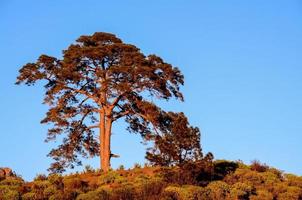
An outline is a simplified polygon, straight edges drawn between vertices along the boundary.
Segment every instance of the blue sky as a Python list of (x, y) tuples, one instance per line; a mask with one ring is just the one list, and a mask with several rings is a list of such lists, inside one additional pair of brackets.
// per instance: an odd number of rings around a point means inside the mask
[[(46, 106), (41, 104), (43, 97), (43, 88), (40, 84), (35, 87), (18, 86), (14, 85), (18, 70), (25, 63), (35, 61), (39, 55), (44, 54), (60, 57), (61, 51), (81, 35), (94, 33), (98, 31), (114, 33), (125, 42), (136, 45), (146, 54), (154, 53), (160, 56), (167, 62), (179, 67), (185, 75), (185, 86), (181, 88), (185, 96), (185, 103), (173, 101), (160, 103), (166, 110), (184, 111), (194, 126), (198, 126), (202, 131), (202, 146), (204, 152), (213, 152), (216, 159), (242, 160), (248, 163), (252, 160), (257, 159), (287, 172), (302, 175), (301, 145), (302, 121), (302, 2), (298, 0), (256, 0), (252, 1), (232, 0), (225, 1), (211, 0), (185, 1), (181, 0), (167, 1), (156, 0), (152, 1), (101, 1), (97, 0), (77, 1), (66, 0), (34, 1), (0, 0), (0, 53), (1, 57), (0, 100), (0, 166), (9, 166), (28, 181), (39, 173), (45, 173), (51, 160), (45, 156), (55, 144), (44, 144), (47, 128), (39, 123), (47, 110)], [(121, 158), (113, 160), (113, 168), (123, 163), (127, 168), (136, 163), (144, 163), (145, 146), (141, 144), (138, 136), (127, 133), (123, 123), (117, 123), (113, 130), (112, 148), (114, 153), (120, 154)], [(83, 162), (97, 168), (99, 162), (97, 158)]]

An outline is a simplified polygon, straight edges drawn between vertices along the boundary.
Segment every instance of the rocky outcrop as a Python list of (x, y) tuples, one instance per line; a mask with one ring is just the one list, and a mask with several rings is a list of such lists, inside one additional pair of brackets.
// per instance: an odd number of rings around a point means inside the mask
[(14, 174), (12, 170), (12, 169), (5, 167), (4, 168), (0, 168), (0, 179), (2, 179), (8, 177), (15, 175)]

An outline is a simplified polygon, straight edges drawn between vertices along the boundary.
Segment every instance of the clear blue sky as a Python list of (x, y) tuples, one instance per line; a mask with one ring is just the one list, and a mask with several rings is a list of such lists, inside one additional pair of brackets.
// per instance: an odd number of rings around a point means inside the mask
[[(166, 1), (159, 0), (147, 1), (136, 0), (114, 1), (86, 0), (88, 1), (61, 0), (43, 1), (0, 0), (0, 54), (1, 58), (0, 99), (0, 166), (9, 166), (28, 180), (32, 179), (36, 174), (45, 172), (51, 161), (46, 155), (54, 144), (44, 144), (47, 127), (39, 123), (48, 108), (42, 104), (43, 92), (41, 85), (36, 87), (16, 86), (14, 84), (19, 68), (24, 64), (35, 60), (41, 53), (60, 57), (62, 51), (79, 36), (85, 34), (91, 34), (98, 31), (115, 33), (126, 42), (137, 45), (146, 54), (154, 53), (160, 56), (167, 62), (179, 67), (185, 75), (185, 85), (182, 89), (185, 96), (185, 103), (180, 103), (173, 101), (161, 104), (165, 109), (185, 112), (193, 125), (200, 127), (202, 131), (202, 144), (204, 152), (212, 151), (217, 159), (243, 160), (248, 163), (252, 160), (256, 159), (288, 172), (302, 175), (301, 143), (302, 131), (302, 2), (298, 0), (256, 0), (252, 1), (232, 0), (225, 1), (211, 0), (186, 1), (182, 0)], [(144, 162), (145, 146), (141, 145), (139, 136), (129, 134), (123, 129), (124, 125), (120, 123), (115, 126), (113, 132), (113, 152), (122, 155), (113, 161), (113, 167), (123, 164), (127, 167)], [(94, 167), (98, 167), (98, 159), (84, 161)]]

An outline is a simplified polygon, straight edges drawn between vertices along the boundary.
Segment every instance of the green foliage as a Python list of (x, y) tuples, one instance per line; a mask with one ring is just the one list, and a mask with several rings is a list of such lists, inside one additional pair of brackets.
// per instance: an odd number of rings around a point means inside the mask
[(120, 165), (118, 168), (118, 170), (125, 170), (125, 169), (124, 165)]

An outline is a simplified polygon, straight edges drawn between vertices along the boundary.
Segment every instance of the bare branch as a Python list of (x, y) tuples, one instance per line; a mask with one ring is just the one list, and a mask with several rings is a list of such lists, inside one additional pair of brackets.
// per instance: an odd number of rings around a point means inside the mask
[(98, 124), (94, 125), (93, 125), (86, 127), (89, 129), (99, 128), (100, 125)]

